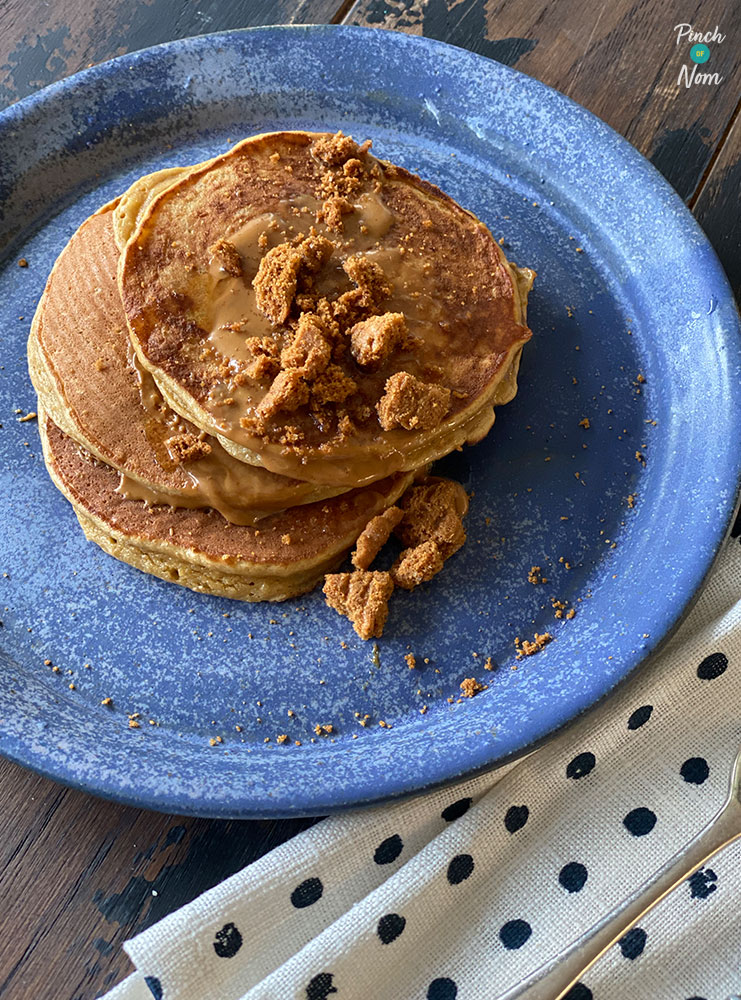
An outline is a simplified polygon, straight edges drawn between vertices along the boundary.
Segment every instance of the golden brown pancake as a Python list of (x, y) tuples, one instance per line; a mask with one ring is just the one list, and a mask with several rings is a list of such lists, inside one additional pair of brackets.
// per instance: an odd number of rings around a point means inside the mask
[(115, 205), (113, 217), (113, 231), (117, 246), (121, 252), (156, 196), (177, 180), (184, 176), (188, 171), (206, 165), (202, 163), (191, 167), (178, 167), (166, 168), (141, 177), (128, 188)]
[(46, 463), (52, 479), (73, 506), (86, 536), (112, 555), (144, 571), (202, 592), (249, 601), (282, 600), (311, 590), (327, 570), (339, 563), (369, 520), (393, 504), (411, 482), (412, 474), (399, 474), (328, 500), (309, 504), (267, 518), (257, 527), (230, 524), (212, 510), (176, 510), (166, 507), (148, 507), (140, 501), (127, 499), (117, 493), (118, 472), (83, 451), (40, 410), (39, 425)]
[[(377, 479), (393, 471), (418, 467), (464, 443), (479, 440), (493, 423), (493, 404), (513, 395), (519, 353), (531, 334), (525, 324), (525, 299), (533, 273), (513, 270), (485, 225), (434, 186), (400, 168), (377, 160), (346, 137), (285, 131), (253, 137), (168, 186), (150, 202), (124, 252), (118, 277), (132, 340), (143, 365), (150, 370), (168, 403), (198, 427), (216, 436), (240, 460), (310, 482), (348, 487)], [(509, 382), (497, 399), (497, 390), (505, 376)], [(368, 321), (381, 317), (378, 330)]]
[(116, 279), (119, 252), (113, 237), (113, 222), (119, 203), (110, 204), (83, 223), (58, 258), (37, 311), (29, 341), (29, 368), (42, 405), (57, 425), (92, 454), (122, 472), (121, 490), (129, 497), (184, 507), (213, 507), (233, 522), (249, 525), (268, 513), (326, 497), (334, 492), (240, 462), (227, 453), (214, 438), (205, 439), (198, 447), (210, 449), (204, 458), (180, 463), (174, 447), (186, 435), (203, 439), (201, 432), (168, 408), (149, 373), (134, 363)]

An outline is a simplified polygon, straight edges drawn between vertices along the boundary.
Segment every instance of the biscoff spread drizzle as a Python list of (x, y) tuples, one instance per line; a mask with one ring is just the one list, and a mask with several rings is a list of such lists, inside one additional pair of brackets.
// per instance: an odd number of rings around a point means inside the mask
[[(455, 388), (437, 384), (446, 374), (436, 362), (450, 347), (450, 306), (446, 309), (439, 295), (431, 263), (403, 246), (384, 239), (394, 227), (394, 214), (383, 201), (382, 171), (367, 155), (368, 143), (361, 147), (341, 134), (316, 140), (310, 150), (325, 169), (316, 192), (279, 201), (270, 212), (261, 213), (210, 247), (209, 273), (212, 283), (207, 340), (220, 367), (221, 380), (212, 388), (206, 407), (217, 416), (224, 436), (233, 440), (276, 433), (281, 444), (300, 451), (307, 437), (306, 423), (286, 416), (308, 410), (324, 441), (341, 445), (358, 423), (371, 422), (381, 430), (432, 430), (445, 421)], [(465, 320), (465, 301), (451, 311)]]
[(127, 499), (139, 499), (150, 505), (163, 505), (193, 509), (208, 507), (218, 511), (228, 522), (240, 525), (249, 525), (298, 503), (308, 502), (328, 496), (328, 492), (313, 490), (310, 485), (245, 465), (228, 454), (215, 439), (198, 432), (167, 406), (154, 380), (131, 349), (129, 353), (129, 362), (137, 376), (141, 406), (146, 414), (144, 422), (145, 434), (157, 461), (163, 469), (169, 470), (178, 467), (186, 479), (186, 485), (176, 494), (155, 488), (121, 472), (117, 492)]
[[(145, 226), (129, 250), (134, 271), (138, 252), (163, 262), (164, 272), (182, 276), (164, 296), (155, 291), (152, 303), (128, 313), (132, 331), (153, 329), (143, 343), (144, 358), (173, 381), (163, 383), (175, 406), (189, 413), (188, 395), (201, 407), (192, 416), (239, 457), (288, 476), (347, 488), (370, 481), (395, 468), (412, 468), (418, 450), (420, 464), (468, 440), (467, 426), (482, 424), (503, 373), (512, 368), (529, 333), (518, 310), (519, 292), (507, 262), (484, 227), (430, 185), (368, 155), (368, 148), (343, 135), (290, 137), (284, 133), (253, 142), (239, 160), (237, 148), (183, 192), (184, 202), (208, 182), (216, 207), (209, 215), (207, 244), (180, 251), (176, 241), (167, 246), (163, 237), (178, 200), (164, 210), (163, 230)], [(270, 148), (272, 164), (263, 195), (231, 215), (222, 208), (228, 197), (240, 199), (227, 184), (230, 177), (262, 178)]]
[[(225, 435), (239, 441), (240, 429), (259, 434), (270, 430), (271, 419), (307, 406), (320, 429), (341, 439), (352, 421), (378, 420), (383, 428), (424, 426), (395, 418), (398, 392), (389, 391), (381, 375), (369, 386), (367, 376), (381, 371), (395, 357), (413, 366), (414, 330), (423, 331), (428, 349), (443, 351), (446, 333), (439, 325), (442, 311), (424, 263), (399, 248), (379, 245), (393, 224), (393, 216), (373, 189), (344, 206), (341, 231), (327, 228), (323, 203), (311, 195), (277, 205), (275, 211), (258, 216), (213, 248), (208, 270), (214, 282), (208, 340), (220, 359), (224, 380), (212, 390), (209, 408), (216, 411)], [(437, 393), (437, 407), (429, 427), (438, 426), (448, 410), (449, 390), (431, 386)], [(288, 425), (281, 443), (299, 446), (306, 430)], [(237, 254), (242, 265), (240, 274), (231, 265), (232, 254)], [(225, 266), (224, 243), (228, 243), (229, 255)], [(417, 412), (419, 399), (408, 402)], [(428, 374), (439, 379), (437, 366)], [(313, 337), (313, 346), (301, 347)]]

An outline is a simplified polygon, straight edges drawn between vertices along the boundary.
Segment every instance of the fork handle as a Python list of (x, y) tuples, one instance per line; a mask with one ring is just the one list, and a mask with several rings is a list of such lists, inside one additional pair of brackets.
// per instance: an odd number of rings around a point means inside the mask
[(741, 817), (738, 802), (732, 800), (728, 802), (690, 843), (676, 854), (645, 883), (594, 926), (587, 935), (578, 939), (507, 992), (499, 996), (498, 1000), (561, 1000), (567, 992), (596, 961), (664, 897), (725, 846), (741, 836)]

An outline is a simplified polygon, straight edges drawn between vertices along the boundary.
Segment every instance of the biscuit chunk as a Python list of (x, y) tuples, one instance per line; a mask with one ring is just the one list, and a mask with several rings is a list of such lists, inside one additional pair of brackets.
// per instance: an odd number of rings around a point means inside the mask
[(302, 254), (294, 245), (283, 243), (268, 251), (262, 259), (255, 277), (252, 283), (255, 290), (257, 307), (273, 324), (280, 325), (287, 320), (296, 291), (300, 266), (302, 262)]
[(176, 464), (181, 464), (202, 459), (211, 453), (212, 449), (208, 442), (191, 433), (185, 432), (169, 437), (165, 442), (167, 448)]
[(452, 480), (431, 478), (427, 481), (412, 487), (406, 493), (401, 503), (405, 515), (395, 532), (406, 547), (413, 548), (429, 541), (434, 541), (445, 560), (460, 548), (467, 538), (462, 520), (468, 508), (468, 497), (462, 486)]
[(382, 513), (371, 519), (357, 540), (355, 550), (352, 556), (352, 562), (356, 569), (367, 570), (404, 515), (402, 509), (396, 506), (392, 506)]
[(388, 358), (407, 338), (407, 325), (403, 314), (389, 312), (363, 320), (353, 326), (350, 331), (351, 343), (351, 352), (356, 362), (362, 367), (369, 369), (379, 368)]
[(299, 319), (295, 335), (291, 343), (282, 350), (280, 360), (284, 369), (293, 369), (300, 373), (302, 377), (310, 381), (319, 376), (329, 365), (332, 351), (331, 346), (324, 336), (321, 324), (317, 318), (308, 313), (303, 313)]
[(364, 640), (381, 637), (388, 615), (388, 601), (394, 589), (394, 585), (389, 573), (356, 570), (350, 573), (329, 574), (325, 577), (324, 592), (327, 605), (348, 618), (352, 622), (355, 632)]
[(413, 547), (405, 549), (401, 554), (391, 569), (391, 574), (395, 584), (407, 590), (412, 590), (423, 582), (427, 582), (442, 570), (445, 560), (436, 542), (431, 539)]
[(267, 420), (281, 410), (292, 411), (309, 401), (309, 388), (298, 370), (289, 369), (279, 372), (268, 391), (256, 409), (255, 413), (259, 420)]
[(243, 264), (241, 256), (235, 246), (230, 242), (225, 239), (220, 239), (209, 248), (209, 252), (213, 261), (218, 264), (219, 268), (227, 274), (234, 277), (241, 277), (243, 273)]
[(343, 263), (343, 269), (353, 282), (357, 285), (360, 292), (360, 305), (366, 308), (375, 308), (382, 300), (390, 295), (393, 287), (389, 281), (380, 265), (363, 254), (359, 253), (347, 257)]
[(380, 424), (385, 431), (400, 427), (409, 430), (418, 430), (433, 429), (441, 423), (450, 406), (451, 392), (447, 388), (424, 382), (408, 372), (401, 371), (394, 374), (385, 382), (385, 392), (376, 407)]

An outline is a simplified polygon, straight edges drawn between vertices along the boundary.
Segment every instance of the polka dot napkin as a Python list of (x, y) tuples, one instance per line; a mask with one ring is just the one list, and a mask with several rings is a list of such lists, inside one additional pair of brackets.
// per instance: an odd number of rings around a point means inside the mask
[[(727, 544), (698, 603), (669, 645), (600, 707), (537, 752), (508, 767), (417, 799), (324, 820), (125, 944), (138, 971), (107, 995), (106, 1000), (391, 1000), (492, 1000), (574, 941), (693, 838), (722, 805), (741, 738), (741, 547), (735, 538)], [(724, 1000), (741, 990), (741, 843), (737, 840), (686, 881), (615, 945), (571, 991), (570, 1000)]]

